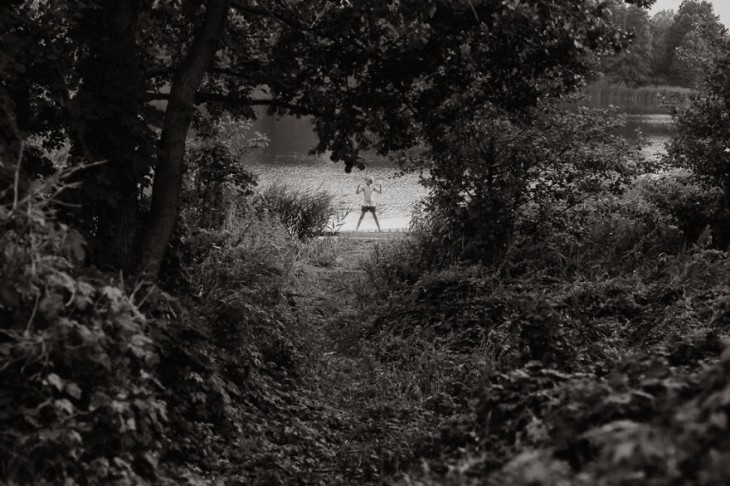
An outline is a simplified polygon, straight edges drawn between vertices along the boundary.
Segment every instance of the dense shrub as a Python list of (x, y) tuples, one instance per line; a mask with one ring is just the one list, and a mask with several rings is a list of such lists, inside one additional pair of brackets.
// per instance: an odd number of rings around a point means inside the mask
[[(632, 272), (617, 276), (594, 273), (586, 277), (555, 278), (533, 273), (514, 279), (494, 278), (487, 269), (451, 269), (425, 275), (413, 287), (411, 295), (401, 293), (376, 319), (378, 341), (387, 349), (388, 343), (413, 342), (422, 337), (442, 351), (450, 347), (458, 351), (451, 358), (471, 372), (439, 383), (439, 391), (449, 396), (444, 401), (454, 404), (438, 441), (437, 454), (424, 457), (425, 468), (414, 468), (406, 484), (610, 484), (725, 484), (730, 476), (724, 461), (729, 451), (727, 405), (721, 398), (727, 394), (730, 347), (726, 342), (724, 355), (720, 337), (728, 333), (728, 254), (716, 250), (696, 248), (681, 253), (644, 259)], [(394, 353), (388, 358), (408, 370), (409, 359)]]
[(691, 102), (680, 108), (677, 113), (675, 119), (677, 129), (668, 146), (668, 154), (672, 163), (688, 167), (698, 174), (709, 177), (724, 190), (726, 199), (730, 193), (730, 109), (730, 41), (726, 39), (722, 46), (723, 57), (717, 59), (698, 93), (691, 98)]
[(715, 223), (722, 207), (723, 194), (721, 189), (708, 183), (691, 172), (684, 170), (675, 170), (665, 173), (646, 175), (638, 179), (633, 185), (633, 190), (637, 192), (637, 196), (651, 203), (658, 212), (671, 216), (682, 233), (684, 240), (690, 244), (696, 241), (707, 227)]
[(405, 241), (375, 246), (370, 254), (362, 260), (360, 265), (372, 287), (378, 291), (380, 297), (387, 297), (391, 292), (409, 287), (417, 282), (425, 271), (428, 263), (423, 257), (422, 252), (424, 246), (420, 236), (414, 235)]
[(252, 195), (256, 182), (254, 175), (245, 168), (243, 161), (246, 154), (267, 145), (268, 139), (262, 134), (252, 131), (250, 121), (235, 118), (230, 115), (222, 115), (214, 119), (198, 113), (195, 122), (196, 134), (188, 141), (186, 157), (188, 168), (185, 175), (182, 193), (182, 216), (190, 226), (211, 229), (229, 228), (245, 209), (248, 196)]
[(664, 252), (675, 253), (683, 247), (684, 240), (675, 220), (671, 215), (661, 211), (636, 192), (629, 192), (623, 197), (607, 197), (591, 202), (572, 215), (572, 225), (562, 231), (557, 230), (537, 242), (526, 236), (520, 241), (512, 260), (512, 271), (524, 271), (530, 268), (547, 268), (552, 274), (569, 275), (576, 273), (587, 276), (598, 273), (620, 273), (641, 263), (646, 258), (653, 258)]
[(233, 219), (240, 200), (252, 194), (252, 189), (256, 183), (253, 175), (246, 170), (225, 145), (214, 141), (191, 150), (188, 158), (191, 169), (186, 175), (186, 189), (183, 194), (186, 210), (184, 216), (191, 220), (197, 227), (206, 228), (221, 229)]
[(289, 234), (299, 239), (308, 239), (323, 233), (331, 217), (335, 212), (333, 205), (334, 196), (324, 190), (300, 190), (282, 183), (275, 183), (265, 188), (261, 193), (261, 197), (271, 208), (288, 230)]
[(181, 217), (185, 219), (187, 224), (200, 228), (219, 229), (230, 226), (232, 221), (242, 212), (246, 198), (251, 195), (256, 184), (255, 177), (245, 169), (241, 162), (227, 146), (216, 138), (194, 144), (189, 150), (187, 156), (189, 168), (185, 175), (184, 186), (182, 194), (183, 208)]
[(715, 246), (725, 249), (730, 245), (730, 172), (730, 86), (730, 40), (725, 39), (721, 46), (722, 55), (714, 62), (699, 90), (692, 98), (690, 102), (678, 109), (675, 116), (676, 132), (668, 145), (667, 164), (689, 168), (695, 173), (709, 179), (711, 183), (720, 187), (723, 192), (723, 209), (715, 218), (712, 233)]
[(333, 448), (326, 434), (312, 427), (304, 418), (323, 412), (312, 410), (311, 399), (302, 390), (299, 372), (301, 359), (300, 344), (289, 298), (294, 261), (301, 249), (300, 242), (292, 237), (274, 212), (257, 198), (249, 198), (228, 229), (182, 228), (174, 254), (186, 284), (175, 287), (182, 299), (175, 310), (177, 320), (158, 341), (161, 358), (165, 364), (159, 371), (168, 396), (170, 424), (166, 459), (173, 463), (184, 463), (203, 473), (227, 478), (237, 484), (294, 484), (308, 473), (306, 468)]
[(147, 320), (135, 303), (141, 296), (127, 293), (122, 285), (82, 267), (86, 245), (79, 233), (55, 221), (53, 213), (48, 209), (49, 199), (60, 187), (50, 181), (44, 184), (35, 183), (32, 191), (14, 205), (0, 205), (0, 384), (0, 481), (21, 484), (139, 484), (153, 479), (157, 473), (167, 406), (160, 398), (160, 389), (153, 372), (158, 358), (147, 332)]
[(565, 215), (561, 225), (553, 225), (552, 230), (537, 240), (526, 232), (518, 232), (512, 255), (506, 270), (516, 273), (541, 269), (560, 276), (577, 274), (587, 277), (604, 274), (619, 274), (643, 266), (647, 261), (663, 254), (673, 255), (696, 244), (703, 247), (711, 246), (711, 230), (721, 212), (722, 195), (720, 190), (688, 172), (681, 170), (644, 175), (627, 185), (623, 194), (591, 198)]
[[(730, 477), (725, 460), (729, 451), (726, 395), (729, 389), (728, 370), (730, 347), (726, 347), (718, 363), (706, 366), (697, 374), (679, 371), (662, 358), (639, 355), (625, 360), (606, 377), (565, 373), (530, 366), (507, 373), (488, 373), (471, 405), (472, 415), (463, 415), (452, 422), (454, 426), (466, 429), (464, 446), (480, 456), (470, 455), (443, 477), (419, 484), (482, 484), (486, 475), (492, 484), (539, 485), (566, 484), (589, 485), (657, 484), (725, 484)], [(475, 436), (472, 431), (481, 430), (487, 433)]]
[[(592, 195), (619, 190), (637, 168), (635, 147), (629, 146), (616, 132), (618, 121), (607, 113), (580, 109), (572, 114), (548, 105), (518, 116), (509, 115), (493, 106), (486, 106), (458, 127), (444, 127), (439, 144), (432, 147), (428, 155), (429, 176), (423, 180), (430, 192), (426, 202), (426, 227), (432, 240), (434, 257), (445, 262), (463, 261), (497, 263), (510, 251), (517, 229), (528, 238), (538, 239), (555, 224), (561, 224), (565, 213)], [(420, 161), (413, 165), (420, 170), (422, 165)]]
[(231, 229), (217, 231), (199, 230), (186, 237), (183, 270), (188, 277), (193, 293), (209, 302), (235, 300), (242, 302), (271, 305), (275, 304), (290, 277), (290, 272), (298, 249), (296, 243), (276, 216), (265, 209), (251, 206), (243, 217), (238, 218)]

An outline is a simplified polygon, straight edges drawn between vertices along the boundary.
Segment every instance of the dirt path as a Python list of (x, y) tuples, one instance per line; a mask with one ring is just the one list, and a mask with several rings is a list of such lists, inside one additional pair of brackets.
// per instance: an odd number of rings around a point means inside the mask
[[(330, 264), (322, 265), (308, 263), (301, 269), (297, 299), (297, 306), (302, 319), (307, 319), (310, 334), (306, 337), (309, 352), (308, 369), (302, 371), (313, 399), (322, 406), (324, 416), (330, 416), (329, 422), (338, 424), (322, 431), (336, 451), (332, 457), (323, 458), (317, 469), (323, 476), (314, 471), (308, 480), (315, 484), (367, 484), (380, 483), (383, 478), (398, 468), (399, 457), (386, 457), (399, 441), (403, 441), (402, 432), (417, 428), (409, 423), (408, 414), (403, 414), (403, 404), (395, 403), (383, 385), (383, 378), (387, 374), (373, 358), (372, 350), (362, 348), (368, 344), (361, 341), (362, 330), (367, 324), (373, 301), (374, 288), (367, 267), (373, 264), (373, 252), (391, 243), (402, 241), (408, 237), (406, 233), (349, 232), (340, 234), (336, 239), (325, 243), (334, 246), (337, 255)], [(321, 423), (313, 425), (321, 428)]]
[(314, 312), (330, 314), (334, 312), (346, 312), (348, 307), (354, 306), (361, 308), (364, 303), (354, 301), (367, 298), (369, 281), (367, 267), (373, 264), (372, 256), (377, 246), (381, 247), (407, 238), (407, 233), (401, 232), (342, 232), (332, 241), (324, 242), (323, 245), (330, 244), (335, 255), (330, 262), (325, 259), (319, 264), (315, 261), (307, 265), (303, 272), (306, 276), (298, 292), (299, 304), (308, 307), (314, 307)]

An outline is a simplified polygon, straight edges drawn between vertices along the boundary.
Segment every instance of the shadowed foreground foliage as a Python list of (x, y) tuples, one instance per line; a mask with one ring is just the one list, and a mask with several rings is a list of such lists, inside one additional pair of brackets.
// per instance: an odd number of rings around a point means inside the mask
[[(418, 240), (378, 252), (373, 278), (394, 293), (360, 334), (383, 361), (407, 375), (411, 369), (419, 376), (423, 393), (419, 407), (442, 412), (440, 430), (429, 435), (434, 444), (422, 465), (409, 470), (406, 484), (562, 484), (682, 484), (720, 484), (728, 480), (727, 404), (729, 344), (722, 344), (728, 333), (728, 254), (717, 250), (677, 245), (683, 238), (673, 217), (655, 206), (642, 210), (650, 202), (630, 192), (617, 209), (605, 216), (598, 205), (583, 235), (555, 235), (537, 252), (527, 240), (498, 276), (494, 267), (458, 266), (419, 273)], [(603, 226), (600, 246), (586, 238), (595, 236), (596, 225)], [(433, 362), (433, 368), (413, 368), (423, 362)], [(650, 224), (641, 222), (650, 214), (656, 219)]]
[(0, 339), (0, 419), (2, 423), (0, 473), (5, 480), (19, 484), (49, 484), (83, 479), (93, 484), (114, 478), (132, 485), (156, 474), (167, 417), (167, 408), (160, 391), (162, 387), (156, 376), (158, 354), (150, 334), (150, 317), (139, 307), (144, 298), (140, 287), (127, 291), (118, 279), (79, 266), (85, 255), (85, 242), (79, 233), (55, 221), (47, 197), (62, 188), (59, 180), (50, 179), (45, 185), (37, 185), (12, 205), (0, 206), (0, 275), (0, 319), (3, 323)]
[[(404, 241), (374, 246), (334, 237), (302, 241), (291, 236), (276, 209), (254, 194), (237, 208), (235, 225), (212, 230), (182, 225), (171, 253), (178, 269), (173, 295), (77, 264), (84, 255), (83, 237), (55, 220), (48, 200), (61, 184), (27, 186), (16, 204), (11, 196), (2, 207), (2, 272), (18, 284), (1, 286), (3, 389), (1, 408), (4, 480), (17, 483), (97, 482), (183, 484), (376, 484), (385, 481), (406, 484), (616, 484), (721, 483), (726, 481), (728, 356), (724, 342), (730, 315), (727, 253), (711, 247), (712, 228), (722, 210), (723, 192), (685, 170), (636, 177), (620, 191), (592, 191), (584, 203), (544, 220), (539, 241), (526, 232), (535, 226), (514, 225), (510, 249), (482, 264), (451, 261), (438, 252), (439, 233), (428, 233), (428, 222)], [(185, 218), (199, 217), (195, 207)]]

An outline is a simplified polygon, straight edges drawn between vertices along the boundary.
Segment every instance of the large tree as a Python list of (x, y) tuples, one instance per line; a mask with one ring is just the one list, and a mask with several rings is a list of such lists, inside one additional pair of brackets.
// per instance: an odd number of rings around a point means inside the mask
[(655, 54), (661, 58), (659, 65), (662, 69), (656, 74), (664, 76), (669, 82), (685, 86), (694, 87), (708, 68), (712, 58), (717, 55), (725, 33), (725, 29), (714, 12), (712, 4), (708, 1), (684, 0), (673, 19), (672, 24), (666, 32), (663, 45), (664, 51)]
[(654, 15), (650, 20), (652, 41), (652, 57), (651, 64), (652, 76), (655, 83), (665, 83), (667, 74), (669, 71), (669, 66), (665, 64), (668, 60), (665, 55), (668, 43), (667, 34), (674, 21), (675, 13), (673, 10), (662, 10)]
[[(677, 128), (676, 132), (668, 146), (668, 153), (675, 163), (689, 167), (697, 173), (708, 178), (725, 191), (725, 206), (730, 208), (730, 40), (725, 40), (719, 47), (722, 54), (715, 59), (700, 88), (687, 105), (680, 108), (675, 117)], [(730, 243), (730, 237), (725, 243)]]
[[(487, 103), (513, 113), (521, 113), (546, 98), (559, 96), (576, 88), (593, 69), (592, 54), (620, 48), (626, 39), (619, 26), (607, 21), (606, 5), (592, 0), (213, 0), (57, 1), (14, 0), (0, 9), (2, 43), (15, 46), (3, 67), (2, 87), (5, 112), (15, 112), (20, 135), (46, 134), (52, 142), (69, 137), (80, 160), (109, 160), (108, 164), (84, 174), (86, 192), (79, 194), (87, 230), (116, 260), (115, 265), (132, 268), (141, 247), (141, 269), (156, 276), (177, 217), (187, 135), (195, 106), (206, 102), (211, 112), (223, 108), (253, 117), (252, 106), (266, 105), (278, 113), (314, 116), (320, 152), (331, 151), (333, 160), (343, 160), (347, 170), (359, 164), (358, 151), (374, 147), (383, 154), (420, 143), (438, 143), (445, 128)], [(155, 168), (151, 205), (145, 231), (138, 234), (141, 196), (149, 182), (150, 168)], [(644, 7), (653, 1), (633, 0), (626, 2)], [(166, 105), (142, 103), (162, 99)]]
[(648, 82), (651, 74), (652, 52), (652, 36), (650, 19), (646, 11), (636, 6), (626, 5), (621, 2), (613, 1), (609, 7), (612, 14), (613, 22), (632, 35), (631, 42), (627, 48), (615, 55), (602, 58), (601, 68), (609, 81), (628, 84), (634, 86), (644, 85)]

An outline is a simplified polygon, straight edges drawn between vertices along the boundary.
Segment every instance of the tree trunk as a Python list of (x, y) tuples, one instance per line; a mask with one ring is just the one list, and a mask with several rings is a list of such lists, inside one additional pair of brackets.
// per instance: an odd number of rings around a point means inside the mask
[(208, 0), (203, 23), (173, 81), (159, 145), (158, 162), (155, 171), (149, 226), (144, 238), (141, 271), (154, 279), (158, 276), (163, 258), (169, 243), (179, 211), (180, 199), (184, 169), (185, 144), (192, 117), (194, 98), (209, 63), (215, 54), (218, 42), (224, 30), (229, 8), (229, 0)]
[[(145, 108), (145, 81), (143, 62), (137, 42), (137, 25), (141, 11), (141, 1), (102, 0), (95, 8), (89, 8), (80, 22), (79, 40), (89, 46), (88, 53), (81, 59), (80, 70), (83, 82), (72, 104), (84, 108), (75, 114), (70, 114), (71, 124), (81, 128), (74, 132), (76, 150), (89, 161), (107, 160), (106, 164), (85, 173), (80, 196), (84, 206), (80, 219), (95, 245), (90, 246), (93, 260), (97, 265), (132, 272), (138, 263), (140, 226), (139, 193), (138, 184), (149, 170), (149, 163), (152, 152), (147, 143), (148, 129), (141, 116)], [(66, 100), (70, 111), (74, 110), (70, 100)]]

